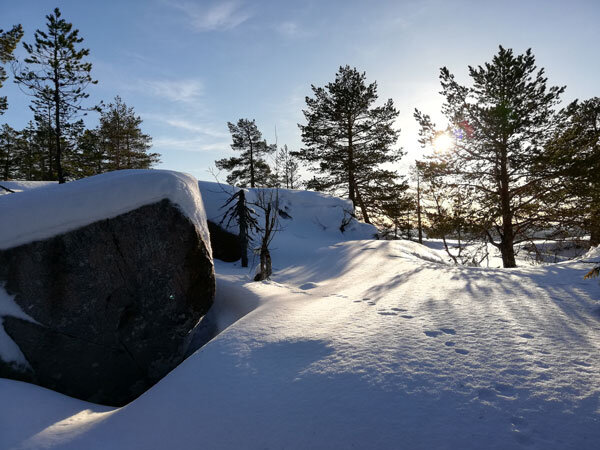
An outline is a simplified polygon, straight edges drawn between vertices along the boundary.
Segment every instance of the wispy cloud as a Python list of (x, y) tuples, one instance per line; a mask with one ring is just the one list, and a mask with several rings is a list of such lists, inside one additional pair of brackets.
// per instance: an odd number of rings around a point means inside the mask
[(230, 146), (230, 141), (214, 142), (206, 142), (204, 139), (198, 138), (183, 139), (170, 137), (166, 136), (167, 137), (160, 137), (153, 139), (153, 149), (176, 150), (180, 150), (193, 152), (214, 151), (221, 151), (228, 150)]
[(284, 21), (275, 26), (276, 31), (282, 35), (289, 38), (302, 38), (311, 36), (314, 34), (304, 29), (299, 25), (295, 22), (289, 21)]
[(170, 4), (184, 13), (192, 26), (195, 30), (200, 32), (215, 31), (222, 31), (232, 29), (240, 25), (246, 21), (252, 16), (251, 12), (239, 1), (232, 0), (228, 1), (216, 1), (207, 6), (202, 6), (188, 2), (179, 2)]
[(211, 137), (220, 138), (225, 138), (230, 135), (225, 130), (221, 130), (212, 125), (200, 122), (195, 122), (185, 119), (171, 117), (157, 116), (156, 115), (152, 117), (172, 127)]
[(203, 90), (203, 84), (199, 80), (191, 79), (186, 80), (142, 80), (137, 85), (137, 90), (141, 89), (152, 95), (161, 97), (174, 102), (195, 102), (202, 96)]

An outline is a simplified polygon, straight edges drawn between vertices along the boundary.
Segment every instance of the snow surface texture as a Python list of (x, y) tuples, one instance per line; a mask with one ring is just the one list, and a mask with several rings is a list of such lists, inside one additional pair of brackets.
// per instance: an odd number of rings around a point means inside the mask
[[(581, 279), (591, 266), (583, 259), (567, 263), (507, 270), (460, 267), (442, 263), (446, 255), (411, 242), (373, 240), (334, 242), (336, 224), (320, 219), (321, 227), (290, 200), (290, 220), (273, 248), (274, 277), (270, 282), (250, 282), (251, 272), (234, 264), (216, 262), (217, 292), (215, 310), (222, 333), (182, 363), (162, 381), (126, 407), (113, 409), (78, 401), (44, 389), (9, 380), (0, 381), (0, 448), (125, 449), (233, 449), (237, 448), (342, 449), (597, 449), (600, 438), (600, 290), (597, 282)], [(318, 200), (314, 197), (307, 207), (318, 209)], [(206, 209), (211, 217), (211, 198)]]
[(75, 229), (103, 219), (114, 217), (142, 206), (166, 199), (171, 200), (193, 222), (210, 249), (209, 237), (202, 200), (195, 178), (189, 175), (177, 172), (161, 170), (122, 170), (95, 176), (64, 184), (50, 184), (42, 187), (0, 197), (0, 250), (43, 239)]

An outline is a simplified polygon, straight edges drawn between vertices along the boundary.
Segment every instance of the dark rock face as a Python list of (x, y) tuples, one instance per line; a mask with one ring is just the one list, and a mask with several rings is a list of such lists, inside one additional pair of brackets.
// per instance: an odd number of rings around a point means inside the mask
[(211, 244), (213, 251), (213, 257), (226, 262), (234, 262), (241, 259), (241, 252), (239, 238), (238, 236), (224, 229), (218, 225), (208, 220), (208, 225), (210, 236)]
[[(19, 305), (38, 324), (7, 316), (3, 318), (4, 329), (20, 348), (31, 366), (32, 374), (22, 374), (22, 378), (32, 378), (33, 383), (88, 401), (119, 406), (131, 401), (159, 380), (183, 360), (189, 342), (190, 332), (211, 306), (215, 291), (214, 269), (207, 246), (191, 222), (167, 199), (109, 219), (100, 221), (67, 233), (0, 252), (0, 282)], [(7, 364), (0, 364), (0, 377), (18, 378)]]

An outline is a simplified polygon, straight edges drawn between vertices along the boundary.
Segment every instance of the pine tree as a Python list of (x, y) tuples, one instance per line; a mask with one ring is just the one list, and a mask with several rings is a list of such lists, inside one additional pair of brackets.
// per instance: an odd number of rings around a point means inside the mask
[[(119, 96), (116, 96), (113, 103), (101, 112), (100, 125), (98, 133), (106, 159), (106, 170), (133, 169), (147, 169), (159, 162), (160, 155), (156, 153), (147, 153), (151, 146), (151, 137), (143, 133), (140, 127), (143, 121), (140, 116), (136, 116), (133, 108), (126, 105)], [(99, 151), (91, 151), (90, 156), (97, 157)], [(88, 144), (92, 143), (88, 140)]]
[(596, 97), (583, 101), (574, 101), (561, 111), (561, 119), (560, 128), (548, 146), (548, 150), (541, 162), (540, 170), (548, 171), (548, 166), (558, 174), (560, 188), (555, 190), (553, 195), (560, 198), (559, 207), (550, 207), (547, 213), (560, 228), (571, 232), (575, 229), (580, 229), (590, 236), (590, 245), (600, 245), (600, 205), (598, 201), (600, 197), (600, 98)]
[(16, 178), (19, 178), (19, 159), (20, 155), (19, 134), (16, 130), (4, 123), (0, 128), (0, 172), (2, 180), (8, 180)]
[(221, 170), (225, 170), (231, 172), (226, 179), (229, 184), (243, 187), (272, 186), (276, 182), (269, 166), (263, 158), (264, 155), (271, 153), (275, 150), (275, 146), (267, 144), (257, 127), (255, 120), (243, 119), (239, 119), (236, 125), (228, 121), (229, 130), (232, 136), (233, 143), (231, 144), (231, 148), (236, 151), (240, 151), (241, 155), (237, 157), (226, 158), (215, 161), (216, 167)]
[(289, 150), (286, 144), (277, 152), (275, 159), (276, 175), (278, 182), (278, 186), (288, 189), (294, 189), (298, 188), (300, 182), (299, 163)]
[(370, 223), (370, 212), (376, 213), (382, 202), (390, 200), (387, 190), (391, 187), (406, 186), (395, 171), (381, 168), (380, 165), (398, 162), (404, 153), (392, 148), (396, 143), (399, 132), (393, 128), (393, 123), (399, 114), (390, 98), (382, 106), (374, 107), (374, 102), (378, 99), (376, 82), (366, 85), (366, 74), (358, 72), (356, 68), (340, 67), (334, 81), (323, 87), (312, 86), (314, 97), (306, 97), (307, 109), (303, 111), (307, 124), (299, 125), (302, 133), (302, 140), (306, 147), (293, 154), (302, 160), (317, 165), (317, 170), (323, 176), (315, 179), (312, 185), (335, 193), (344, 192), (352, 202), (355, 208), (360, 207), (364, 222)]
[(85, 110), (81, 104), (90, 95), (84, 91), (91, 84), (97, 83), (90, 75), (92, 64), (83, 60), (89, 53), (89, 49), (76, 49), (76, 45), (80, 44), (83, 40), (79, 35), (79, 30), (73, 30), (72, 25), (63, 19), (57, 7), (52, 14), (46, 16), (47, 22), (47, 31), (35, 30), (35, 44), (23, 44), (29, 56), (24, 60), (26, 67), (15, 77), (16, 81), (26, 87), (36, 99), (46, 102), (51, 100), (53, 105), (53, 127), (55, 151), (54, 160), (59, 183), (65, 182), (62, 164), (62, 158), (64, 130), (74, 115)]
[[(13, 53), (23, 35), (23, 30), (21, 25), (16, 25), (11, 28), (11, 30), (5, 32), (4, 30), (0, 29), (0, 64), (6, 64), (7, 63), (13, 60)], [(0, 89), (7, 78), (7, 73), (5, 68), (1, 65), (0, 66)], [(7, 97), (0, 96), (0, 115), (2, 115), (7, 108)]]
[[(445, 139), (453, 141), (451, 148), (436, 153), (434, 159), (441, 163), (445, 175), (454, 179), (453, 184), (472, 188), (473, 204), (477, 209), (471, 213), (491, 243), (501, 251), (504, 267), (516, 267), (514, 245), (529, 239), (545, 220), (541, 205), (547, 201), (554, 186), (554, 177), (537, 169), (539, 159), (557, 124), (556, 106), (565, 87), (548, 87), (543, 69), (537, 69), (531, 49), (520, 55), (514, 55), (513, 51), (500, 46), (499, 51), (490, 62), (478, 67), (468, 67), (472, 86), (461, 86), (447, 68), (442, 68), (440, 74), (442, 94), (445, 98), (442, 112), (449, 124), (449, 130), (445, 132)], [(421, 126), (421, 143), (430, 145), (442, 136), (428, 116), (416, 111), (415, 117)]]

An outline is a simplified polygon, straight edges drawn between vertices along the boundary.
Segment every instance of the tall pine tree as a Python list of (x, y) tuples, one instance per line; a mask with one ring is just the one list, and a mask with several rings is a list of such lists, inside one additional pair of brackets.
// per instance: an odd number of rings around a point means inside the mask
[(81, 104), (90, 95), (85, 91), (89, 85), (97, 83), (90, 75), (92, 64), (83, 60), (89, 53), (89, 49), (75, 47), (84, 40), (79, 35), (79, 30), (73, 30), (73, 26), (62, 18), (60, 12), (57, 7), (52, 14), (46, 16), (47, 22), (47, 31), (36, 30), (34, 44), (23, 44), (29, 56), (24, 60), (26, 67), (15, 77), (16, 81), (26, 87), (39, 101), (51, 101), (53, 106), (54, 159), (57, 176), (59, 183), (65, 183), (65, 177), (62, 166), (64, 129), (69, 123), (74, 115), (86, 109)]
[(392, 125), (399, 114), (390, 98), (381, 106), (374, 107), (374, 102), (378, 99), (376, 82), (366, 85), (366, 75), (355, 68), (340, 67), (334, 81), (323, 87), (312, 86), (314, 97), (306, 97), (307, 109), (303, 111), (307, 124), (300, 126), (304, 148), (293, 154), (300, 159), (313, 164), (322, 176), (311, 180), (311, 186), (337, 193), (344, 192), (352, 202), (355, 208), (359, 207), (364, 221), (370, 223), (372, 213), (377, 214), (381, 209), (382, 203), (392, 201), (399, 187), (406, 190), (406, 186), (395, 171), (380, 166), (399, 161), (403, 154), (399, 149), (394, 149), (399, 133)]
[[(538, 70), (530, 48), (525, 54), (515, 55), (512, 50), (501, 47), (491, 61), (479, 67), (469, 67), (470, 86), (460, 85), (446, 67), (440, 70), (442, 93), (446, 100), (441, 110), (449, 125), (444, 139), (453, 141), (450, 148), (434, 153), (434, 159), (446, 178), (456, 186), (471, 188), (470, 195), (474, 209), (470, 216), (486, 234), (490, 243), (500, 250), (504, 267), (516, 267), (514, 245), (530, 239), (545, 221), (541, 205), (550, 199), (549, 194), (554, 190), (554, 176), (539, 170), (538, 162), (558, 123), (555, 107), (565, 87), (548, 87), (543, 68)], [(421, 127), (421, 144), (428, 145), (434, 143), (442, 136), (428, 116), (416, 111), (414, 116)]]
[(229, 184), (244, 187), (262, 187), (274, 185), (275, 180), (270, 168), (263, 156), (275, 151), (275, 146), (267, 144), (257, 126), (255, 120), (243, 119), (239, 119), (236, 125), (228, 121), (228, 125), (233, 141), (231, 148), (236, 151), (240, 151), (241, 155), (237, 157), (226, 158), (215, 161), (216, 167), (221, 170), (225, 170), (230, 172), (226, 179)]

